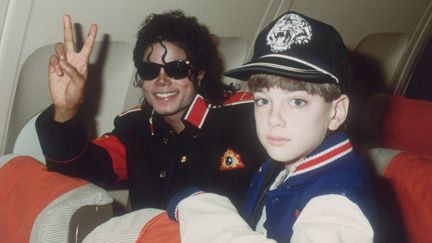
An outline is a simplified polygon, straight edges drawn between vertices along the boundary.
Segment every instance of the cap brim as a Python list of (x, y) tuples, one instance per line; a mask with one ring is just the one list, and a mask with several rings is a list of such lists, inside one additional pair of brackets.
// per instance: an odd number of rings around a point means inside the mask
[(246, 81), (254, 74), (265, 74), (276, 75), (294, 79), (299, 80), (311, 81), (320, 82), (337, 82), (334, 77), (324, 72), (314, 69), (311, 67), (301, 63), (291, 60), (282, 60), (278, 58), (259, 58), (243, 65), (241, 67), (229, 70), (224, 73), (224, 75), (230, 77), (241, 80)]

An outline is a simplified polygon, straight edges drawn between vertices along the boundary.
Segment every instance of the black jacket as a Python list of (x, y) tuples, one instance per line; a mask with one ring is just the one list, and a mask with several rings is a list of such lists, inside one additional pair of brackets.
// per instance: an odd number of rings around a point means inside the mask
[(57, 123), (52, 120), (54, 108), (50, 107), (39, 116), (36, 125), (39, 138), (47, 163), (47, 169), (90, 180), (94, 183), (126, 180), (129, 186), (132, 210), (148, 207), (165, 208), (168, 200), (176, 192), (186, 187), (196, 186), (205, 190), (226, 195), (238, 207), (245, 196), (252, 174), (256, 172), (266, 155), (256, 136), (253, 108), (253, 102), (249, 93), (236, 93), (223, 106), (213, 107), (208, 105), (201, 96), (197, 95), (184, 117), (185, 130), (177, 134), (157, 115), (152, 113), (152, 108), (148, 105), (125, 112), (114, 119), (115, 127), (112, 132), (92, 141), (88, 140), (87, 133), (82, 120), (78, 117), (64, 123)]

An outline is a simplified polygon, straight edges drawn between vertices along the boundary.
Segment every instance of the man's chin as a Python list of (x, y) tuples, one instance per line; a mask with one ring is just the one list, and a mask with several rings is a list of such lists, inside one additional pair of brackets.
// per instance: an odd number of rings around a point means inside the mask
[(184, 111), (186, 110), (172, 109), (165, 109), (167, 108), (159, 109), (155, 108), (154, 111), (161, 116), (169, 116), (180, 115), (178, 114), (183, 115)]

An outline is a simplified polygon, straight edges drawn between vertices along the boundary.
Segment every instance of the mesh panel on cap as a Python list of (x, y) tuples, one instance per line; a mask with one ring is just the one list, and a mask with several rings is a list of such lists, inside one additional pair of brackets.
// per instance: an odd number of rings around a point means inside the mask
[(331, 71), (339, 80), (339, 84), (344, 92), (347, 90), (351, 77), (350, 61), (348, 57), (346, 48), (344, 45), (340, 35), (336, 35), (334, 43), (330, 53)]

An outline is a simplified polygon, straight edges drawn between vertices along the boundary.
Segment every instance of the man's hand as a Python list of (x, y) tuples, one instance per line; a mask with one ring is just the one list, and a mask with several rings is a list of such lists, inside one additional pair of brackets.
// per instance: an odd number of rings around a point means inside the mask
[(89, 57), (92, 51), (96, 36), (98, 27), (94, 24), (91, 25), (88, 35), (82, 48), (79, 52), (75, 52), (74, 47), (74, 41), (71, 17), (66, 14), (63, 19), (64, 21), (64, 43), (57, 43), (55, 46), (55, 54), (50, 57), (48, 68), (49, 86), (50, 95), (55, 108), (54, 120), (58, 122), (63, 122), (73, 118), (76, 114), (84, 98), (84, 89), (88, 74), (88, 67)]

